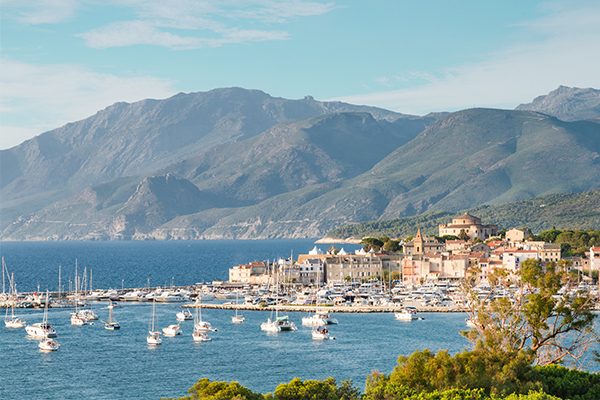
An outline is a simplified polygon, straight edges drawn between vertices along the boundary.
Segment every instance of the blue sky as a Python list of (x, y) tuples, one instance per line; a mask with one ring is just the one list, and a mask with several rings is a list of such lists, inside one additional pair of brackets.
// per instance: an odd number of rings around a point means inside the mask
[(35, 1), (1, 0), (0, 85), (0, 148), (8, 148), (42, 132), (88, 116), (115, 102), (168, 97), (178, 92), (206, 91), (218, 87), (238, 86), (263, 90), (272, 95), (296, 99), (309, 94), (320, 100), (335, 99), (384, 107), (405, 113), (424, 114), (431, 111), (456, 110), (476, 106), (511, 108), (562, 85), (600, 88), (600, 1), (458, 1), (210, 0), (39, 0)]

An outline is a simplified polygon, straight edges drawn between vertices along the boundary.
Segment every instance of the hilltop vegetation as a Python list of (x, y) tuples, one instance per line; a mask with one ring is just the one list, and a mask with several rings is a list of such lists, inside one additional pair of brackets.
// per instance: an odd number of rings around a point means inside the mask
[[(556, 228), (587, 230), (600, 228), (600, 190), (593, 190), (588, 192), (572, 194), (556, 194), (494, 206), (487, 205), (464, 210), (481, 218), (483, 223), (493, 223), (498, 225), (500, 229), (509, 229), (513, 227), (528, 227), (534, 232)], [(442, 223), (446, 223), (457, 213), (441, 212), (432, 212), (413, 217), (385, 220), (341, 226), (329, 232), (326, 236), (340, 238), (375, 236), (405, 237), (414, 234), (417, 226), (431, 235), (438, 235), (437, 225)]]

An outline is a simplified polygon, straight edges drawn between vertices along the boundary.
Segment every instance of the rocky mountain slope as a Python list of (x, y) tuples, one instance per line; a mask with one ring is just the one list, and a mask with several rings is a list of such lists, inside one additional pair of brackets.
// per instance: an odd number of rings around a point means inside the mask
[(1, 210), (0, 237), (4, 240), (83, 239), (183, 239), (317, 237), (341, 224), (414, 215), (433, 210), (455, 211), (484, 204), (497, 204), (553, 193), (584, 191), (600, 187), (600, 121), (564, 121), (539, 112), (484, 109), (475, 109), (416, 117), (370, 107), (334, 102), (319, 102), (309, 97), (299, 100), (276, 99), (260, 91), (231, 88), (202, 93), (180, 94), (165, 100), (148, 100), (132, 104), (118, 103), (86, 119), (43, 134), (11, 149), (0, 152), (2, 171), (0, 182)]
[(536, 111), (551, 115), (563, 120), (568, 121), (593, 119), (600, 120), (600, 90), (589, 88), (580, 88), (562, 86), (546, 95), (536, 97), (531, 103), (519, 105), (516, 110)]

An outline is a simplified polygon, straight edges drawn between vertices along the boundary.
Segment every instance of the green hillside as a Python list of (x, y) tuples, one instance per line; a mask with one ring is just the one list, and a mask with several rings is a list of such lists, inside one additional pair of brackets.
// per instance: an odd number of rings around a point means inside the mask
[[(573, 194), (556, 194), (539, 197), (528, 200), (513, 202), (495, 206), (485, 205), (465, 210), (472, 214), (480, 217), (483, 223), (495, 223), (502, 229), (525, 226), (529, 227), (533, 232), (537, 232), (554, 227), (576, 229), (600, 229), (600, 189), (590, 191)], [(448, 222), (455, 213), (441, 212), (432, 212), (413, 217), (375, 221), (341, 226), (329, 232), (328, 237), (344, 238), (383, 235), (395, 237), (415, 234), (416, 227), (419, 226), (429, 234), (437, 234), (437, 224)]]

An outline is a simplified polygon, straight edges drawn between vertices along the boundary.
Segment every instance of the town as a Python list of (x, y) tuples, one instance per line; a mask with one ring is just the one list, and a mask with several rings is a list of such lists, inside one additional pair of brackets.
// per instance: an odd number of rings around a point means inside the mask
[[(460, 288), (468, 274), (475, 274), (478, 282), (477, 290), (497, 296), (508, 295), (504, 293), (490, 293), (487, 280), (494, 272), (503, 271), (515, 283), (520, 265), (527, 259), (539, 260), (543, 264), (550, 262), (557, 263), (576, 276), (577, 289), (589, 292), (594, 298), (598, 298), (597, 276), (600, 269), (600, 247), (591, 247), (584, 257), (579, 256), (561, 257), (561, 245), (532, 239), (534, 235), (526, 228), (512, 228), (500, 235), (497, 225), (484, 225), (478, 217), (468, 214), (453, 217), (451, 223), (438, 225), (439, 233), (437, 237), (425, 235), (418, 227), (414, 237), (406, 241), (399, 240), (396, 247), (401, 251), (386, 251), (383, 243), (363, 238), (364, 248), (351, 252), (333, 246), (325, 251), (316, 246), (306, 254), (300, 254), (294, 261), (290, 258), (273, 261), (255, 261), (229, 268), (229, 281), (221, 286), (222, 290), (226, 287), (266, 287), (272, 285), (291, 287), (325, 287), (329, 289), (315, 294), (306, 289), (304, 295), (298, 295), (287, 299), (291, 304), (301, 305), (318, 303), (322, 305), (387, 305), (400, 303), (421, 308), (431, 306), (464, 309), (465, 300)], [(253, 300), (247, 297), (246, 302), (261, 302), (265, 299), (258, 297)]]

